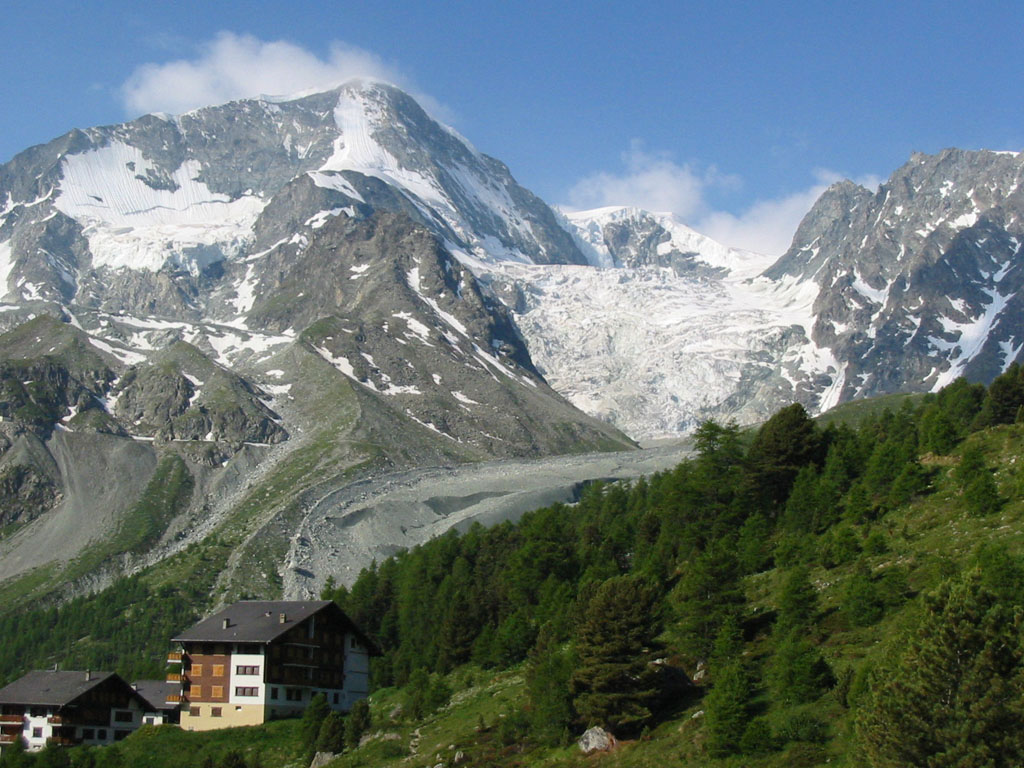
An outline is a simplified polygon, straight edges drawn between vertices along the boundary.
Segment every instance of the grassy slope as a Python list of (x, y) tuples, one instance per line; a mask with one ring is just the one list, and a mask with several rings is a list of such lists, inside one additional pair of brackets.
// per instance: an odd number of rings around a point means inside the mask
[[(622, 744), (614, 753), (586, 758), (574, 747), (521, 751), (515, 747), (502, 747), (497, 733), (502, 714), (511, 714), (527, 705), (521, 673), (509, 672), (493, 675), (467, 668), (453, 673), (450, 685), (458, 692), (450, 706), (419, 724), (387, 725), (388, 715), (400, 698), (393, 689), (373, 694), (375, 725), (398, 734), (406, 745), (417, 728), (420, 736), (418, 756), (407, 759), (376, 754), (371, 762), (367, 746), (331, 763), (339, 768), (362, 766), (432, 766), (450, 754), (449, 744), (465, 752), (472, 765), (587, 766), (632, 767), (669, 765), (712, 766), (788, 766), (811, 765), (857, 766), (863, 764), (854, 753), (849, 713), (830, 691), (810, 707), (815, 715), (831, 723), (830, 739), (821, 746), (796, 741), (780, 752), (760, 757), (743, 756), (713, 761), (703, 753), (701, 705), (698, 699), (677, 717), (654, 728), (647, 738)], [(996, 478), (1002, 495), (1008, 500), (1002, 511), (985, 519), (968, 516), (950, 473), (963, 446), (951, 456), (933, 458), (935, 492), (893, 512), (874, 524), (886, 535), (890, 551), (867, 558), (876, 575), (892, 568), (904, 568), (912, 594), (930, 589), (945, 577), (965, 568), (980, 545), (997, 541), (1014, 554), (1024, 554), (1024, 460), (1024, 425), (1003, 426), (973, 436), (964, 444), (979, 443), (990, 465), (997, 467)], [(847, 667), (858, 669), (884, 655), (916, 610), (916, 602), (911, 600), (873, 626), (849, 629), (838, 612), (842, 592), (854, 569), (853, 564), (830, 569), (816, 568), (810, 576), (819, 590), (821, 650), (837, 674)], [(773, 570), (748, 578), (746, 588), (753, 611), (769, 611), (780, 574)], [(749, 643), (748, 652), (755, 660), (764, 653), (766, 636)], [(477, 732), (481, 716), (489, 728)], [(466, 675), (477, 682), (467, 689)]]
[[(527, 706), (522, 667), (497, 673), (466, 665), (447, 678), (454, 695), (447, 707), (419, 722), (407, 721), (398, 711), (403, 695), (394, 689), (378, 690), (370, 700), (374, 720), (371, 736), (361, 748), (345, 753), (331, 764), (337, 768), (384, 767), (425, 768), (441, 762), (450, 766), (457, 751), (464, 752), (466, 766), (541, 766), (559, 768), (596, 765), (623, 768), (669, 765), (767, 768), (816, 765), (861, 766), (854, 751), (849, 711), (842, 706), (832, 690), (804, 709), (830, 722), (829, 740), (821, 746), (797, 741), (770, 755), (710, 760), (703, 752), (703, 721), (699, 696), (681, 704), (683, 710), (674, 718), (661, 723), (642, 739), (623, 743), (612, 753), (584, 757), (574, 745), (557, 748), (532, 748), (502, 724)], [(935, 469), (934, 492), (892, 512), (873, 524), (885, 534), (889, 551), (868, 557), (875, 573), (903, 567), (912, 592), (926, 591), (947, 575), (966, 568), (980, 544), (997, 541), (1014, 553), (1024, 553), (1024, 461), (1024, 425), (1011, 425), (973, 435), (965, 444), (976, 443), (983, 449), (1007, 503), (999, 513), (986, 518), (968, 516), (950, 473), (964, 445), (950, 456), (928, 459)], [(241, 750), (265, 768), (299, 765), (298, 722), (289, 721), (256, 728), (192, 734), (173, 728), (145, 729), (119, 745), (129, 764), (196, 766), (205, 755), (219, 756), (230, 749)], [(872, 627), (850, 629), (837, 611), (843, 589), (853, 572), (852, 564), (831, 569), (817, 568), (810, 574), (819, 591), (821, 616), (817, 626), (822, 650), (838, 676), (845, 667), (860, 669), (888, 652), (890, 644), (917, 608), (913, 599)], [(746, 589), (754, 613), (770, 610), (780, 573), (773, 570), (747, 578)], [(764, 653), (768, 638), (763, 634), (748, 644), (748, 654), (755, 662)], [(194, 547), (192, 565), (215, 559), (214, 553)], [(794, 714), (769, 710), (769, 716)]]

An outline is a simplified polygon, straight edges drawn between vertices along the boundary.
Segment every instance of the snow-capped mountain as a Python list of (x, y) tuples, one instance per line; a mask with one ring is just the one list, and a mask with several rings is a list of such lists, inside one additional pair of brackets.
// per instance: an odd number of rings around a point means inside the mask
[[(384, 83), (352, 82), (330, 91), (291, 99), (256, 99), (70, 133), (0, 165), (0, 331), (0, 486), (7, 523), (25, 524), (16, 536), (0, 539), (0, 581), (55, 558), (65, 560), (108, 538), (144, 493), (170, 499), (157, 543), (135, 544), (118, 568), (150, 563), (218, 530), (236, 545), (223, 588), (273, 594), (297, 547), (321, 547), (315, 562), (329, 562), (330, 541), (289, 541), (289, 530), (336, 530), (330, 507), (340, 486), (375, 473), (419, 466), (632, 446), (630, 439), (680, 435), (708, 417), (754, 422), (794, 399), (817, 412), (854, 397), (899, 390), (937, 388), (960, 374), (987, 380), (1018, 358), (1024, 345), (1019, 296), (1023, 161), (1020, 155), (953, 151), (914, 158), (875, 193), (847, 182), (830, 187), (802, 222), (790, 251), (778, 260), (717, 244), (667, 214), (624, 208), (558, 213), (514, 181), (507, 168), (428, 115), (408, 95)], [(96, 477), (112, 478), (100, 493), (83, 492)], [(92, 538), (66, 536), (76, 525), (92, 532)]]
[[(352, 82), (331, 91), (290, 100), (245, 100), (173, 117), (150, 115), (122, 125), (78, 131), (22, 153), (0, 168), (0, 325), (11, 330), (1, 338), (0, 490), (18, 512), (19, 536), (0, 542), (0, 581), (53, 559), (66, 560), (108, 540), (150, 484), (188, 478), (164, 518), (163, 538), (146, 558), (161, 558), (226, 525), (246, 529), (245, 548), (231, 558), (250, 589), (262, 579), (271, 592), (305, 495), (381, 471), (494, 458), (633, 447), (618, 430), (573, 408), (540, 377), (506, 307), (483, 287), (470, 268), (501, 261), (585, 263), (586, 259), (552, 210), (513, 180), (507, 169), (428, 116), (410, 97), (387, 84)], [(111, 493), (92, 492), (83, 475), (108, 478)], [(90, 536), (66, 537), (68, 527), (81, 526)]]
[(935, 391), (962, 375), (974, 381), (989, 381), (1020, 358), (1024, 343), (1024, 265), (1020, 256), (1024, 237), (1024, 154), (1009, 152), (947, 150), (935, 156), (916, 154), (874, 192), (844, 181), (826, 191), (801, 223), (790, 249), (764, 276), (785, 285), (814, 285), (813, 326), (808, 329), (808, 346), (831, 350), (837, 364), (830, 387), (840, 400), (907, 390)]

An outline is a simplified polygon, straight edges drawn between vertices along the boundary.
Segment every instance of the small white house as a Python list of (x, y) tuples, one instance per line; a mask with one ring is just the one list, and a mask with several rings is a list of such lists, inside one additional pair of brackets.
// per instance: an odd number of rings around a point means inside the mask
[(106, 672), (38, 670), (29, 673), (0, 690), (0, 749), (21, 739), (29, 751), (40, 750), (49, 744), (68, 746), (82, 744), (99, 745), (112, 743), (125, 737), (141, 726), (148, 703), (126, 682), (116, 674)]

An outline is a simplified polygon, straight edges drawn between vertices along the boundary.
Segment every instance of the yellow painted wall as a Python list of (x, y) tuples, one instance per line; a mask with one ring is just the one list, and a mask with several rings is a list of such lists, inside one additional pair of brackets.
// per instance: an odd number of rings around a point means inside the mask
[[(181, 712), (181, 728), (185, 730), (201, 731), (232, 727), (263, 724), (264, 720), (264, 707), (260, 705), (236, 705), (225, 703), (216, 705), (204, 702), (194, 705), (200, 707), (200, 713), (198, 717), (191, 715), (187, 709)], [(213, 706), (219, 706), (223, 714), (219, 717), (214, 717), (210, 714)]]

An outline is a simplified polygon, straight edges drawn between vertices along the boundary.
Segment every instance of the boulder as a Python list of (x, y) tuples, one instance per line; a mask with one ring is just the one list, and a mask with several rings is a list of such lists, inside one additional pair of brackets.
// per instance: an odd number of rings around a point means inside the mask
[(616, 742), (614, 736), (599, 726), (595, 726), (587, 730), (578, 741), (578, 746), (584, 754), (588, 754), (599, 751), (607, 751), (613, 748)]
[(315, 754), (310, 764), (309, 768), (322, 768), (332, 761), (337, 756), (332, 752), (322, 752), (318, 751)]

